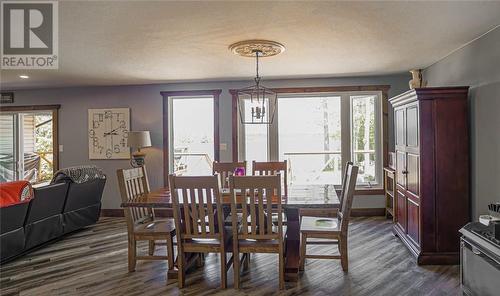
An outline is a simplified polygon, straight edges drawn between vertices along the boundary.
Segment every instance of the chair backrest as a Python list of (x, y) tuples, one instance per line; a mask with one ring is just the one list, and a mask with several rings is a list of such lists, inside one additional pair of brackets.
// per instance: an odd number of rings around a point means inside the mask
[[(278, 239), (282, 240), (283, 226), (282, 216), (281, 181), (280, 174), (268, 176), (230, 176), (231, 209), (233, 233), (233, 237), (240, 239)], [(277, 212), (278, 224), (278, 231), (273, 231), (272, 214)], [(241, 209), (242, 215), (241, 230), (238, 232), (237, 209)]]
[(340, 221), (340, 225), (341, 233), (347, 234), (348, 227), (350, 216), (357, 177), (358, 171), (358, 167), (353, 165), (352, 163), (348, 163), (346, 167), (345, 185), (343, 185), (344, 189), (341, 194), (341, 199), (343, 200), (340, 211), (338, 213), (338, 217)]
[[(141, 167), (128, 169), (121, 169), (117, 170), (118, 181), (122, 202), (126, 202), (142, 195), (150, 192), (150, 189), (145, 166)], [(130, 207), (125, 209), (125, 215), (129, 229), (132, 230), (134, 225), (154, 218), (153, 210), (149, 208)]]
[(347, 183), (346, 181), (347, 177), (348, 170), (349, 166), (352, 166), (353, 164), (353, 162), (349, 161), (348, 163), (347, 161), (344, 169), (344, 173), (341, 186), (341, 192), (339, 196), (339, 200), (340, 208), (342, 208), (343, 200), (343, 192), (345, 191), (345, 187)]
[(256, 176), (258, 175), (262, 176), (275, 175), (279, 173), (283, 179), (283, 191), (286, 198), (288, 197), (288, 193), (287, 170), (288, 172), (287, 165), (287, 161), (285, 160), (282, 162), (260, 162), (252, 161), (252, 175)]
[(243, 168), (246, 170), (247, 161), (243, 161), (241, 162), (213, 162), (213, 174), (219, 174), (222, 189), (223, 188), (229, 188), (229, 177), (233, 175), (234, 175), (234, 171), (238, 168)]
[(176, 176), (172, 173), (169, 177), (169, 187), (172, 200), (174, 217), (177, 236), (178, 239), (219, 239), (224, 242), (224, 221), (221, 200), (219, 179), (218, 175), (210, 176)]

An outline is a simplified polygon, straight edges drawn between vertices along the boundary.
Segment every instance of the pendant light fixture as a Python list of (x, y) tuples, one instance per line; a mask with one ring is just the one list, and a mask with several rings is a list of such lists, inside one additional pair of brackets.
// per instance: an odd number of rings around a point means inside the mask
[(248, 40), (235, 43), (229, 47), (232, 52), (241, 56), (248, 57), (254, 57), (256, 62), (256, 75), (254, 79), (255, 84), (251, 86), (237, 90), (236, 92), (238, 99), (238, 108), (242, 124), (272, 124), (274, 118), (275, 108), (277, 100), (277, 93), (271, 89), (265, 87), (261, 85), (261, 76), (259, 76), (259, 58), (273, 56), (279, 54), (285, 50), (284, 46), (278, 42), (263, 40)]

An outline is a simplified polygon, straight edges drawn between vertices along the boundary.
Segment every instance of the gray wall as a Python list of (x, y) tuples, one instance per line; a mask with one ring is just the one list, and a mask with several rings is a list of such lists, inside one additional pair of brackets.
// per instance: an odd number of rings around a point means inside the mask
[(470, 86), (469, 99), (470, 126), (471, 136), (471, 178), (472, 208), (473, 218), (477, 219), (479, 215), (487, 213), (487, 204), (494, 202), (500, 202), (500, 27), (466, 46), (426, 69), (423, 77), (428, 80), (429, 86), (452, 86), (465, 85)]
[[(247, 81), (171, 84), (132, 86), (65, 88), (55, 89), (21, 90), (15, 92), (15, 105), (48, 104), (61, 104), (59, 130), (60, 143), (64, 149), (60, 154), (60, 166), (65, 167), (83, 164), (93, 164), (103, 168), (108, 177), (103, 199), (103, 208), (119, 208), (120, 202), (116, 179), (116, 169), (130, 166), (128, 160), (88, 160), (87, 109), (92, 108), (127, 107), (131, 108), (131, 130), (151, 130), (153, 148), (147, 150), (147, 164), (151, 187), (156, 188), (163, 185), (162, 122), (162, 98), (159, 91), (180, 90), (223, 89), (220, 99), (220, 143), (227, 143), (228, 149), (221, 152), (221, 161), (230, 161), (232, 156), (231, 109), (231, 97), (227, 89), (241, 88), (252, 83), (251, 78)], [(392, 96), (407, 90), (409, 75), (403, 74), (388, 76), (348, 78), (316, 79), (282, 80), (264, 81), (265, 86), (273, 87), (330, 86), (387, 84), (392, 86), (388, 94)], [(379, 196), (364, 196), (356, 199), (354, 206), (367, 208), (372, 207), (384, 207), (383, 198)]]

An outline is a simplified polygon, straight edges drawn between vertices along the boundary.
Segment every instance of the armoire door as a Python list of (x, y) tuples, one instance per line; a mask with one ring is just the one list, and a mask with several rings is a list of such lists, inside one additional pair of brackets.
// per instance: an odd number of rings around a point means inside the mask
[(406, 136), (406, 147), (408, 151), (418, 152), (419, 144), (419, 125), (418, 110), (418, 106), (416, 103), (406, 107), (406, 130), (405, 128)]
[(420, 245), (420, 241), (419, 237), (420, 231), (420, 208), (418, 202), (413, 199), (414, 198), (407, 198), (407, 234), (416, 245)]
[(403, 148), (406, 146), (406, 129), (405, 112), (405, 108), (398, 108), (400, 109), (396, 109), (394, 114), (395, 118), (395, 127), (394, 127), (396, 134), (395, 143), (396, 147)]
[(395, 109), (394, 113), (395, 125), (394, 129), (396, 134), (395, 142), (396, 158), (396, 182), (401, 188), (406, 189), (406, 177), (404, 173), (406, 170), (406, 113), (405, 115), (406, 109), (405, 107), (400, 107), (402, 108)]
[(406, 169), (407, 165), (406, 154), (404, 151), (396, 151), (396, 179), (397, 185), (401, 186), (401, 188), (406, 189), (407, 184), (406, 175)]
[(407, 220), (406, 198), (405, 196), (400, 190), (396, 190), (397, 206), (396, 212), (397, 218), (397, 224), (406, 234)]
[(419, 166), (420, 158), (418, 154), (408, 153), (406, 155), (406, 169), (405, 173), (406, 177), (406, 189), (410, 192), (417, 196), (421, 195), (420, 194), (419, 190), (420, 182), (419, 174), (420, 172), (420, 168)]
[(419, 129), (419, 125), (418, 104), (414, 103), (406, 107), (406, 171), (405, 169), (406, 177), (406, 189), (410, 192), (417, 196), (420, 194), (419, 189), (420, 172)]

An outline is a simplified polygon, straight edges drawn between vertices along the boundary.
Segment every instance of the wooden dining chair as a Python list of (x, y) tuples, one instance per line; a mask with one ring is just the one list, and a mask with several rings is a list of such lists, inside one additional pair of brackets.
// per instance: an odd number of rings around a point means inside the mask
[(339, 202), (340, 208), (342, 208), (343, 200), (343, 195), (342, 193), (344, 192), (346, 184), (345, 180), (348, 178), (348, 171), (349, 167), (353, 165), (353, 162), (350, 161), (346, 162), (346, 167), (345, 165), (343, 177), (341, 183), (341, 185), (339, 189), (340, 191), (339, 198)]
[[(284, 289), (284, 246), (282, 212), (283, 212), (281, 195), (281, 179), (280, 174), (272, 176), (230, 176), (231, 208), (233, 236), (234, 276), (234, 285), (237, 290), (240, 286), (240, 267), (250, 253), (277, 253), (279, 256), (279, 285), (280, 289)], [(278, 221), (277, 226), (273, 226), (271, 215), (275, 210), (278, 214)], [(242, 215), (242, 220), (240, 224), (235, 215), (238, 209), (241, 209)], [(238, 194), (243, 194), (248, 198), (236, 198)], [(240, 260), (239, 253), (244, 254)]]
[(262, 162), (252, 161), (252, 175), (256, 176), (257, 175), (263, 176), (268, 175), (275, 175), (279, 173), (283, 179), (282, 188), (282, 192), (285, 199), (288, 197), (288, 184), (287, 180), (288, 172), (287, 161), (285, 160), (282, 162)]
[(238, 168), (243, 168), (246, 170), (247, 161), (237, 162), (218, 162), (214, 161), (213, 164), (213, 175), (218, 174), (219, 174), (219, 178), (221, 183), (221, 188), (225, 188), (229, 189), (229, 177), (233, 175), (235, 170)]
[[(149, 208), (126, 207), (124, 212), (127, 223), (128, 237), (128, 268), (130, 272), (134, 271), (137, 260), (167, 260), (169, 270), (173, 269), (174, 265), (173, 240), (175, 234), (174, 219), (156, 219), (153, 209)], [(117, 170), (118, 181), (122, 202), (126, 202), (135, 198), (141, 195), (149, 193), (150, 189), (145, 166), (137, 168), (125, 169)], [(137, 241), (149, 241), (149, 252), (148, 256), (137, 256)], [(166, 256), (155, 256), (154, 254), (156, 245), (166, 245)], [(159, 240), (166, 240), (166, 243), (158, 243)]]
[(178, 284), (179, 288), (183, 288), (185, 284), (185, 275), (187, 267), (191, 265), (196, 256), (187, 257), (188, 253), (219, 253), (221, 260), (221, 288), (227, 288), (227, 272), (233, 262), (233, 256), (227, 261), (226, 252), (231, 250), (230, 246), (232, 237), (232, 233), (224, 229), (224, 220), (221, 199), (219, 178), (217, 175), (211, 176), (176, 176), (172, 174), (169, 177), (169, 184), (172, 200), (174, 217), (176, 229), (178, 257), (177, 261), (178, 273)]
[[(301, 226), (300, 230), (301, 234), (300, 261), (300, 269), (304, 271), (304, 267), (306, 258), (323, 259), (340, 259), (342, 268), (346, 273), (348, 270), (348, 248), (347, 244), (348, 234), (348, 226), (358, 171), (358, 167), (351, 164), (346, 165), (346, 176), (344, 179), (343, 190), (341, 194), (341, 198), (342, 202), (336, 218), (313, 217), (303, 216), (301, 220)], [(306, 250), (308, 244), (318, 244), (316, 245), (337, 244), (340, 255), (307, 255)], [(319, 241), (308, 241), (308, 239), (323, 239)]]
[[(288, 186), (287, 175), (288, 169), (286, 159), (282, 162), (260, 162), (252, 161), (252, 175), (258, 175), (262, 176), (267, 175), (274, 175), (279, 174), (282, 178), (282, 189), (283, 197), (286, 201), (288, 197)], [(273, 225), (277, 225), (277, 214), (275, 211), (272, 216)], [(286, 216), (282, 215), (282, 220), (285, 225), (287, 224)]]

